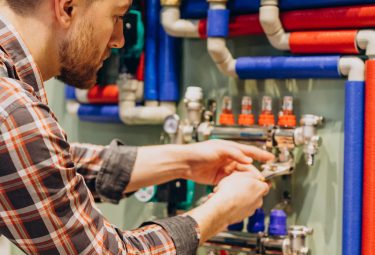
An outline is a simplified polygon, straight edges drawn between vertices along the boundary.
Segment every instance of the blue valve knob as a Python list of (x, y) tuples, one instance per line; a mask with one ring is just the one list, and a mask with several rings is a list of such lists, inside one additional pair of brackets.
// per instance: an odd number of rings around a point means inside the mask
[(268, 231), (270, 236), (283, 236), (287, 235), (287, 217), (286, 213), (282, 210), (272, 210), (270, 216), (270, 222)]
[(247, 227), (247, 231), (250, 233), (255, 233), (264, 232), (265, 230), (265, 222), (264, 224), (265, 218), (265, 214), (262, 208), (260, 208), (256, 210), (253, 216), (249, 217), (249, 219)]

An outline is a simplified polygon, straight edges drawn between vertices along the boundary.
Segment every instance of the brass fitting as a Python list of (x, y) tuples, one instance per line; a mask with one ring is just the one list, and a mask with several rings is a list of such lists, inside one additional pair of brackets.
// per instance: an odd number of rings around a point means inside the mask
[(227, 0), (207, 0), (208, 3), (226, 3), (229, 1)]
[(181, 4), (181, 0), (160, 0), (161, 7), (162, 6), (180, 6)]

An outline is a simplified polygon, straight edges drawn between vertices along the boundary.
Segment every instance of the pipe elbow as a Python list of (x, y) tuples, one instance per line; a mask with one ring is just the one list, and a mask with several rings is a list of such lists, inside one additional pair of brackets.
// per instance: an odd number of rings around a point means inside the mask
[(75, 92), (76, 98), (79, 103), (81, 103), (85, 104), (89, 103), (88, 94), (88, 90), (82, 89), (76, 89)]
[(164, 7), (161, 11), (161, 22), (164, 29), (167, 34), (174, 37), (196, 38), (200, 38), (198, 26), (198, 21), (195, 21), (180, 19), (180, 11), (178, 7), (173, 7), (167, 6), (169, 7)]
[(348, 80), (351, 81), (364, 81), (365, 79), (365, 64), (360, 58), (356, 57), (341, 57), (339, 61), (339, 69), (341, 74), (345, 76), (348, 76)]
[[(279, 17), (279, 9), (277, 5), (266, 5), (260, 7), (260, 12), (259, 16), (261, 25), (269, 41), (274, 48), (281, 50), (290, 50), (289, 40), (290, 34), (285, 32), (282, 25), (281, 21)], [(275, 1), (270, 1), (273, 2)], [(277, 4), (277, 0), (276, 3)]]
[(271, 35), (267, 35), (267, 37), (270, 43), (274, 48), (285, 51), (290, 50), (290, 33), (285, 33), (284, 29), (280, 29), (276, 34)]
[(77, 101), (71, 100), (67, 100), (66, 111), (67, 109), (68, 114), (76, 116), (78, 115), (78, 112), (80, 105)]
[(225, 39), (221, 38), (208, 38), (207, 41), (207, 47), (209, 54), (222, 73), (228, 76), (237, 78), (238, 77), (235, 69), (236, 64), (236, 60), (235, 60), (230, 52), (227, 47)]
[(371, 56), (375, 56), (375, 30), (360, 30), (357, 34), (357, 46), (361, 49), (366, 51), (366, 55)]
[(134, 102), (125, 102), (120, 102), (120, 113), (119, 111), (120, 118), (125, 124), (130, 125), (153, 125), (162, 124), (167, 116), (171, 115), (176, 113), (176, 107), (174, 103), (170, 103), (170, 105), (164, 105), (152, 107), (150, 106), (146, 106), (136, 107)]

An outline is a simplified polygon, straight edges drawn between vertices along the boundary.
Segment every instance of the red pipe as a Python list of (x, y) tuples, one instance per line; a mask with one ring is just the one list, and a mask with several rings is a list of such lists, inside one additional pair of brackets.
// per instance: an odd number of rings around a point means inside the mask
[[(234, 16), (230, 18), (229, 29), (229, 37), (241, 36), (246, 35), (263, 34), (263, 30), (260, 23), (258, 14), (250, 14), (248, 15), (244, 15)], [(208, 20), (204, 19), (199, 21), (199, 33), (201, 38), (207, 38), (207, 21)]]
[[(344, 7), (326, 8), (310, 10), (305, 10), (289, 11), (281, 14), (281, 19), (283, 26), (286, 31), (291, 31), (333, 29), (358, 28), (375, 27), (375, 4), (371, 5), (367, 5)], [(250, 14), (232, 17), (230, 20), (229, 29), (229, 37), (258, 34), (262, 34), (263, 32), (259, 19), (259, 14)], [(199, 33), (201, 38), (207, 38), (207, 19), (203, 19), (199, 21)]]
[(324, 29), (353, 28), (375, 27), (375, 5), (368, 5), (344, 7), (324, 8), (320, 9), (292, 11), (286, 12), (281, 14), (281, 19), (284, 29), (290, 31)]
[(142, 52), (139, 62), (136, 74), (136, 79), (139, 81), (144, 81), (144, 75), (145, 67), (144, 69), (145, 63), (145, 56), (144, 52)]
[(89, 101), (89, 103), (100, 104), (109, 104), (113, 103), (114, 104), (118, 103), (119, 91), (117, 85), (108, 85), (104, 87), (102, 87), (97, 85), (90, 89), (87, 96)]
[(292, 32), (289, 39), (290, 48), (292, 53), (308, 53), (315, 54), (322, 53), (320, 54), (329, 53), (356, 54), (360, 53), (359, 52), (356, 43), (357, 30), (351, 30), (347, 31), (328, 31), (306, 32)]
[(362, 255), (370, 255), (374, 254), (375, 248), (375, 216), (375, 154), (375, 106), (374, 102), (375, 94), (375, 60), (368, 60), (366, 63), (366, 79), (365, 102), (365, 120), (364, 153), (364, 166), (363, 199), (363, 204), (362, 241)]

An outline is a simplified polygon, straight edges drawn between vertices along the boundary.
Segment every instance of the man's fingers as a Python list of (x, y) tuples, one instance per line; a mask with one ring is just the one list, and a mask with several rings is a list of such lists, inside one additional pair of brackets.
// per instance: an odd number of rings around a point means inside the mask
[(228, 146), (229, 147), (234, 147), (241, 151), (245, 156), (250, 157), (259, 161), (263, 161), (264, 162), (269, 161), (274, 159), (274, 155), (271, 153), (264, 150), (258, 148), (254, 146), (247, 145), (229, 141), (222, 141), (225, 142)]
[(235, 161), (236, 161), (239, 163), (246, 164), (250, 164), (253, 162), (252, 158), (245, 154), (238, 148), (237, 148), (234, 146), (226, 146), (224, 151), (227, 155), (228, 156)]
[(265, 179), (264, 177), (258, 169), (252, 165), (249, 165), (237, 164), (237, 170), (240, 171), (247, 172), (251, 173), (253, 177), (261, 181), (264, 181)]

